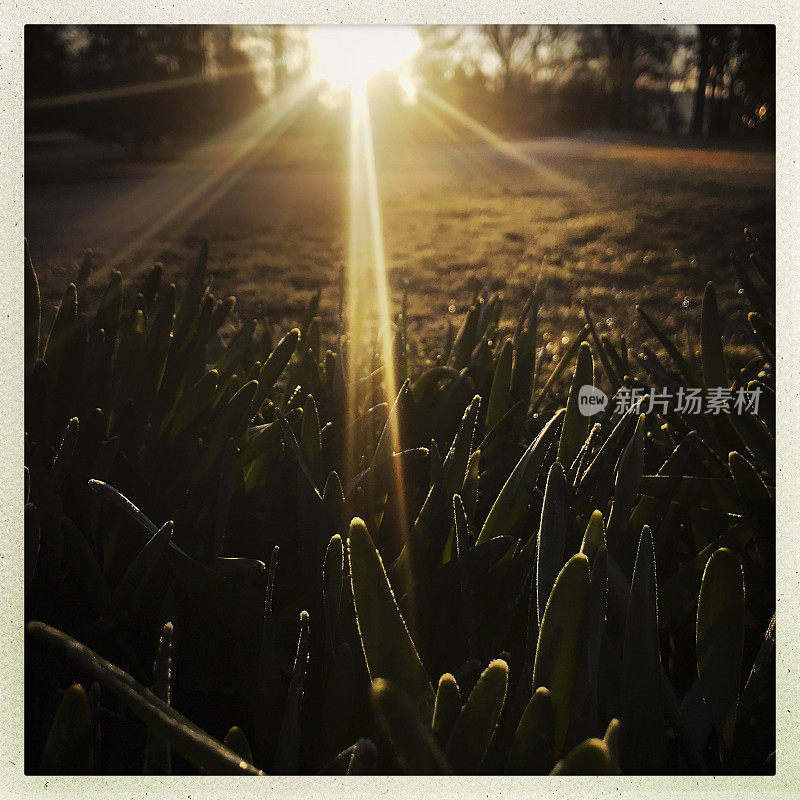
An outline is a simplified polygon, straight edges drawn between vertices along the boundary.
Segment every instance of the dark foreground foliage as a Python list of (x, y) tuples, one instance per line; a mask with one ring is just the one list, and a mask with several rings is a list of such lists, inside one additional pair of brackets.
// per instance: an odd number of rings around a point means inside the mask
[[(775, 768), (774, 338), (772, 275), (757, 253), (740, 278), (754, 309), (748, 321), (757, 355), (740, 373), (728, 375), (713, 286), (706, 287), (698, 346), (673, 342), (642, 309), (656, 346), (635, 351), (599, 335), (590, 322), (546, 380), (537, 356), (538, 296), (532, 295), (512, 336), (500, 336), (501, 299), (478, 295), (437, 367), (408, 377), (403, 315), (393, 324), (390, 371), (368, 347), (352, 353), (338, 333), (327, 351), (313, 301), (300, 327), (274, 343), (265, 327), (246, 323), (223, 348), (216, 334), (232, 311), (233, 299), (216, 300), (207, 289), (205, 246), (181, 297), (155, 267), (126, 311), (121, 275), (114, 272), (99, 308), (83, 308), (71, 283), (45, 336), (34, 267), (25, 256), (25, 411), (26, 771), (48, 773), (633, 773), (769, 773)], [(635, 387), (760, 387), (760, 414), (685, 415), (669, 408), (647, 413), (646, 400), (620, 416), (614, 402), (592, 419), (577, 410), (577, 387), (593, 383), (612, 391)]]

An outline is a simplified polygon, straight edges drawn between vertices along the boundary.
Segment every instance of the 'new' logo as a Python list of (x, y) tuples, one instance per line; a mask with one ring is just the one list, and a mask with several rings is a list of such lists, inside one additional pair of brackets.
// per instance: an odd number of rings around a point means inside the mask
[(578, 392), (578, 408), (581, 414), (588, 417), (592, 416), (604, 410), (608, 403), (608, 396), (601, 390), (591, 385), (582, 385)]

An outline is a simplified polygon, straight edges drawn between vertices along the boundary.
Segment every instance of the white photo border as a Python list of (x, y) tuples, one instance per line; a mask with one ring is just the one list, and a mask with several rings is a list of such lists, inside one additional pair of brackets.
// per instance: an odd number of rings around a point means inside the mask
[[(123, 4), (108, 2), (0, 0), (3, 20), (0, 59), (0, 96), (2, 102), (0, 234), (1, 238), (0, 351), (2, 424), (0, 428), (0, 623), (0, 792), (7, 797), (100, 798), (250, 798), (254, 797), (363, 798), (537, 798), (745, 798), (797, 798), (800, 785), (800, 743), (798, 689), (800, 641), (797, 592), (800, 587), (800, 467), (796, 445), (800, 438), (800, 279), (800, 182), (798, 172), (800, 117), (800, 9), (794, 0), (774, 0), (770, 3), (734, 0), (714, 5), (683, 2), (608, 2), (514, 3), (507, 0), (479, 3), (469, 0), (397, 0), (385, 9), (353, 3), (228, 0), (202, 5), (185, 0), (129, 0)], [(56, 777), (24, 776), (23, 741), (23, 213), (23, 28), (24, 24), (112, 23), (464, 24), (493, 22), (686, 24), (726, 22), (776, 25), (777, 73), (776, 193), (777, 285), (777, 539), (777, 774), (773, 777), (504, 777), (297, 777), (227, 778), (196, 776), (156, 777), (128, 776)]]

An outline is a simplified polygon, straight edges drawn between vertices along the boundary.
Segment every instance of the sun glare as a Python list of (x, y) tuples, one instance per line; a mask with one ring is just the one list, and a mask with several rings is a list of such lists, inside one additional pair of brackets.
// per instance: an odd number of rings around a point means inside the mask
[(415, 32), (408, 26), (320, 26), (312, 29), (312, 53), (314, 73), (336, 90), (346, 88), (361, 90), (372, 75), (383, 70), (391, 70), (400, 72), (418, 48), (419, 40)]

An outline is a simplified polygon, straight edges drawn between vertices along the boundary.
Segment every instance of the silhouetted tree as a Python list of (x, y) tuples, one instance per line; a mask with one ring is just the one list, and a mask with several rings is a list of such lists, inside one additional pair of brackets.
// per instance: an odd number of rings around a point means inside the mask
[(649, 120), (649, 110), (638, 90), (644, 85), (662, 82), (666, 70), (668, 45), (673, 34), (671, 29), (660, 26), (622, 25), (604, 25), (598, 26), (596, 35), (601, 39), (600, 52), (608, 95), (610, 124), (617, 128), (638, 128), (647, 127)]
[(748, 25), (738, 27), (735, 40), (735, 62), (732, 78), (732, 99), (736, 104), (736, 108), (732, 110), (731, 116), (744, 131), (774, 137), (775, 125), (776, 56), (775, 45), (775, 25)]
[(699, 25), (697, 41), (697, 86), (696, 84), (692, 119), (690, 127), (692, 135), (699, 136), (703, 134), (705, 115), (706, 95), (712, 64), (712, 40), (714, 36), (713, 30), (715, 26), (705, 25)]
[(34, 25), (30, 24), (25, 26), (24, 33), (25, 60), (24, 69), (25, 96), (38, 98), (56, 95), (63, 91), (69, 82), (70, 61), (63, 26), (51, 25)]
[(241, 47), (259, 67), (259, 85), (266, 96), (276, 96), (292, 85), (305, 78), (310, 74), (311, 60), (308, 26), (280, 25), (252, 25), (243, 27), (243, 34), (241, 38)]
[(775, 69), (775, 26), (699, 25), (697, 41), (697, 81), (691, 131), (695, 136), (707, 132), (709, 136), (725, 137), (739, 130), (743, 132), (770, 132), (774, 128)]
[(509, 89), (523, 71), (528, 62), (529, 50), (521, 46), (529, 33), (529, 26), (517, 24), (513, 25), (481, 25), (481, 31), (491, 51), (498, 57), (500, 63), (499, 80), (502, 89)]
[(88, 104), (80, 109), (78, 125), (82, 132), (95, 139), (127, 143), (135, 155), (140, 155), (145, 147), (166, 138), (206, 133), (236, 117), (258, 100), (258, 92), (252, 68), (246, 56), (236, 46), (229, 26), (175, 25), (115, 26), (89, 26), (85, 28), (86, 45), (80, 52), (78, 78), (81, 90), (94, 90), (130, 86), (139, 88), (110, 100)]
[[(27, 24), (24, 29), (24, 84), (26, 101), (48, 98), (63, 94), (69, 90), (74, 79), (73, 70), (74, 65), (69, 52), (68, 41), (64, 26)], [(63, 127), (67, 124), (68, 117), (64, 108), (53, 106), (26, 111), (26, 130), (30, 131)]]
[(731, 75), (732, 67), (731, 60), (733, 40), (733, 30), (731, 25), (712, 26), (712, 34), (710, 42), (710, 51), (711, 61), (708, 84), (709, 100), (709, 116), (708, 133), (713, 136), (727, 136), (730, 131), (730, 103)]
[(555, 87), (561, 84), (572, 75), (572, 66), (577, 66), (577, 60), (573, 59), (574, 25), (543, 24), (532, 26), (529, 41), (530, 74), (533, 82)]
[(278, 25), (270, 26), (269, 37), (273, 50), (274, 90), (277, 95), (285, 90), (287, 81), (287, 72), (285, 46), (285, 35), (283, 26)]
[[(569, 25), (497, 26), (486, 25), (475, 28), (444, 26), (420, 29), (421, 46), (417, 62), (427, 87), (494, 129), (525, 134), (574, 131), (589, 128), (660, 129), (676, 135), (690, 128), (691, 133), (720, 136), (738, 133), (768, 134), (774, 123), (774, 28), (762, 26), (700, 26), (694, 31), (689, 26), (605, 25)], [(695, 91), (693, 111), (688, 109), (691, 91)]]
[(238, 45), (230, 25), (88, 25), (26, 30), (27, 98), (67, 95), (59, 106), (61, 123), (96, 140), (125, 143), (136, 157), (148, 146), (165, 138), (207, 133), (227, 123), (254, 106), (260, 97), (252, 64)]

